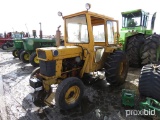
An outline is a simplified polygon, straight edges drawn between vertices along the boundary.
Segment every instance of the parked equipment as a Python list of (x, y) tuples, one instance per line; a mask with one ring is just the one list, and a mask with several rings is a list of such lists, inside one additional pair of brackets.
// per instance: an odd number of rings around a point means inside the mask
[[(129, 62), (130, 66), (135, 67), (140, 67), (140, 66), (154, 61), (150, 61), (150, 59), (155, 60), (155, 56), (157, 56), (156, 52), (154, 51), (158, 50), (158, 48), (155, 44), (159, 45), (160, 37), (158, 38), (154, 36), (152, 36), (153, 32), (155, 19), (156, 17), (156, 13), (153, 14), (151, 22), (151, 26), (150, 29), (147, 29), (147, 27), (149, 19), (149, 13), (142, 10), (142, 9), (139, 9), (131, 11), (123, 12), (122, 13), (122, 28), (120, 34), (120, 40), (119, 42), (122, 46), (123, 44), (123, 50), (126, 51), (127, 54), (129, 58)], [(154, 52), (152, 53), (153, 55), (148, 54), (153, 50)], [(149, 38), (154, 37), (151, 39)], [(152, 49), (154, 48), (155, 50)], [(160, 53), (159, 51), (158, 53)], [(154, 55), (154, 59), (153, 57)], [(149, 36), (151, 37), (148, 37)]]
[[(36, 106), (36, 103), (44, 103), (50, 106), (55, 103), (56, 105), (65, 110), (70, 109), (78, 105), (83, 97), (84, 87), (82, 80), (89, 82), (95, 80), (107, 78), (105, 79), (112, 85), (119, 85), (124, 83), (127, 75), (128, 69), (128, 60), (124, 51), (120, 50), (121, 49), (117, 43), (119, 35), (118, 28), (118, 21), (110, 17), (91, 12), (87, 10), (66, 16), (63, 17), (65, 23), (64, 30), (64, 46), (51, 47), (43, 48), (37, 48), (36, 51), (40, 63), (40, 67), (33, 71), (30, 78), (30, 85), (35, 91), (33, 94), (33, 99)], [(97, 71), (105, 72), (103, 78)], [(58, 14), (62, 16), (61, 12)], [(90, 6), (88, 3), (86, 6)]]
[(22, 34), (24, 36), (28, 35), (26, 32), (26, 34), (23, 32), (19, 32), (15, 31), (17, 32), (9, 32), (6, 34), (5, 32), (3, 36), (3, 34), (0, 35), (0, 46), (3, 50), (7, 50), (9, 48), (14, 46), (13, 40), (17, 40), (21, 38)]
[(16, 39), (13, 40), (13, 43), (14, 47), (13, 45), (14, 49), (12, 52), (12, 54), (15, 58), (19, 58), (20, 60), (20, 55), (21, 53), (24, 49), (23, 43), (23, 39), (27, 39), (28, 35), (27, 33), (24, 37), (24, 34), (23, 33), (19, 33), (15, 36), (17, 36)]

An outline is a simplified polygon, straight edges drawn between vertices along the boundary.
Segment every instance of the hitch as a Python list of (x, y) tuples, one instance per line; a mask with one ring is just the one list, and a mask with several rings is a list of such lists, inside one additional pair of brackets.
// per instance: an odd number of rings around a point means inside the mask
[[(151, 110), (153, 111), (154, 109), (154, 114), (159, 120), (160, 118), (160, 102), (157, 101), (157, 100), (147, 97), (145, 102), (140, 102), (140, 107), (141, 111), (143, 109), (150, 111), (148, 110), (152, 111)], [(151, 111), (151, 113), (152, 113), (152, 112)]]

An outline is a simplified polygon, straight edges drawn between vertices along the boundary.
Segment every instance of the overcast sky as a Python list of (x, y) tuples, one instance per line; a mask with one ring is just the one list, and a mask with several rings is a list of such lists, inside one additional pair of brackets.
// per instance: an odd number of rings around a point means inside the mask
[(90, 3), (91, 7), (90, 11), (106, 15), (114, 18), (115, 19), (119, 20), (120, 24), (120, 29), (121, 27), (121, 12), (124, 11), (132, 10), (137, 9), (143, 9), (151, 14), (152, 14), (157, 11), (157, 16), (155, 24), (155, 32), (160, 33), (160, 7), (157, 1), (155, 0), (150, 1), (142, 0), (54, 0), (4, 0), (0, 0), (1, 1), (1, 5), (0, 9), (1, 13), (0, 22), (0, 33), (11, 31), (22, 31), (27, 32), (27, 30), (25, 24), (26, 24), (30, 33), (32, 33), (33, 29), (37, 30), (37, 34), (39, 34), (39, 22), (43, 23), (42, 24), (43, 35), (54, 35), (56, 32), (58, 25), (62, 25), (61, 31), (63, 32), (63, 19), (57, 15), (57, 12), (60, 11), (62, 12), (64, 16), (66, 15), (85, 10), (85, 3)]

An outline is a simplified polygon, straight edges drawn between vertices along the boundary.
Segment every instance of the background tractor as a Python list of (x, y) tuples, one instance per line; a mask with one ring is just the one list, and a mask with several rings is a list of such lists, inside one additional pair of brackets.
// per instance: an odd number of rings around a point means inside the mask
[[(143, 64), (147, 64), (149, 61), (149, 55), (146, 53), (149, 51), (154, 47), (152, 45), (152, 48), (149, 46), (148, 46), (151, 42), (152, 41), (150, 37), (148, 36), (152, 36), (153, 32), (155, 19), (156, 17), (156, 13), (153, 14), (151, 21), (151, 25), (150, 29), (147, 29), (147, 27), (149, 19), (149, 13), (144, 11), (140, 9), (136, 9), (138, 10), (129, 11), (120, 13), (122, 14), (122, 28), (120, 34), (120, 39), (119, 43), (123, 45), (123, 50), (127, 53), (129, 60), (129, 65), (133, 67), (139, 67)], [(159, 42), (159, 40), (156, 41), (154, 40), (154, 44), (155, 43)], [(153, 36), (154, 39), (156, 39), (158, 38), (156, 38)], [(149, 48), (146, 48), (147, 47)]]
[[(37, 48), (36, 52), (41, 66), (33, 71), (30, 77), (30, 85), (34, 90), (33, 96), (34, 104), (38, 106), (38, 102), (41, 106), (46, 104), (50, 106), (54, 103), (62, 109), (67, 110), (72, 108), (78, 105), (83, 97), (84, 89), (84, 85), (82, 81), (89, 83), (93, 82), (96, 80), (105, 80), (111, 84), (109, 85), (119, 85), (124, 83), (127, 75), (128, 69), (128, 60), (125, 52), (121, 50), (117, 43), (119, 35), (118, 30), (118, 21), (114, 20), (113, 18), (95, 13), (88, 11), (91, 5), (87, 4), (86, 5), (87, 10), (66, 16), (63, 17), (64, 21), (64, 46), (59, 46), (58, 42), (60, 37), (57, 38), (56, 43), (56, 47)], [(62, 16), (61, 11), (58, 15)]]
[(26, 34), (21, 33), (17, 33), (15, 34), (16, 38), (16, 39), (13, 40), (13, 44), (14, 50), (13, 48), (12, 54), (15, 58), (19, 58), (20, 60), (20, 55), (21, 51), (25, 50), (24, 49), (23, 43), (23, 39), (25, 39), (29, 37), (27, 32)]
[(29, 34), (27, 32), (26, 34), (23, 32), (19, 32), (15, 31), (17, 32), (10, 32), (6, 33), (6, 31), (4, 34), (0, 34), (0, 46), (3, 50), (7, 50), (9, 47), (13, 47), (14, 45), (13, 44), (13, 40), (16, 40), (22, 38), (20, 37), (22, 33), (24, 37), (25, 36)]

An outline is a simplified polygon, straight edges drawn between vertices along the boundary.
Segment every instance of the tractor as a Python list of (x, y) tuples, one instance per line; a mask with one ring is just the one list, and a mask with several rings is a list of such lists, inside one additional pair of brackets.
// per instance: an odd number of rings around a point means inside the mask
[[(35, 51), (37, 49), (35, 48), (48, 47), (55, 46), (56, 40), (55, 42), (55, 38), (50, 39), (46, 39), (42, 38), (43, 36), (42, 37), (41, 22), (40, 25), (40, 32), (39, 39), (38, 37), (37, 39), (36, 30), (31, 31), (33, 32), (33, 38), (31, 38), (23, 39), (23, 45), (24, 49), (23, 49), (19, 52), (20, 60), (22, 60), (23, 63), (31, 63), (32, 66), (37, 67), (39, 66), (39, 60), (37, 59), (37, 55)], [(61, 46), (63, 42), (61, 38)]]
[(23, 40), (28, 38), (29, 37), (28, 33), (25, 34), (21, 32), (22, 33), (18, 33), (14, 34), (16, 36), (14, 40), (13, 39), (13, 44), (14, 50), (13, 48), (12, 54), (15, 58), (19, 58), (20, 60), (20, 53), (24, 50), (23, 41)]
[[(153, 14), (151, 22), (151, 28), (149, 29), (147, 29), (149, 18), (149, 13), (144, 11), (141, 9), (136, 9), (138, 10), (134, 10), (120, 13), (122, 14), (122, 28), (120, 32), (120, 38), (119, 42), (123, 47), (123, 49), (126, 53), (129, 59), (129, 65), (132, 67), (140, 67), (141, 65), (146, 64), (149, 62), (150, 56), (147, 52), (153, 50), (151, 49), (155, 46), (149, 47), (148, 46), (153, 40), (149, 38), (151, 38), (158, 39), (154, 37), (156, 36), (151, 35), (153, 34), (154, 24), (156, 16), (156, 13)], [(159, 40), (155, 41), (155, 39), (153, 44), (159, 42)]]
[(0, 46), (3, 50), (7, 50), (9, 47), (13, 47), (13, 41), (11, 40), (13, 40), (12, 36), (12, 32), (7, 32), (9, 33), (4, 32), (6, 33), (0, 35)]
[(30, 62), (32, 66), (36, 67), (39, 66), (39, 60), (37, 59), (37, 55), (35, 51), (37, 49), (35, 48), (47, 47), (51, 46), (55, 46), (55, 39), (51, 40), (52, 39), (48, 39), (34, 38), (26, 38), (28, 39), (24, 39), (23, 42), (24, 49), (23, 50), (20, 54), (20, 61), (21, 59), (23, 63), (28, 63)]
[(33, 103), (37, 106), (43, 106), (47, 105), (49, 106), (56, 105), (61, 109), (66, 110), (71, 109), (77, 106), (81, 101), (83, 97), (84, 91), (84, 83), (93, 83), (98, 80), (106, 80), (110, 85), (117, 86), (124, 83), (128, 72), (128, 65), (129, 65), (127, 57), (125, 53), (121, 48), (121, 47), (118, 43), (119, 36), (118, 27), (118, 21), (110, 17), (89, 11), (90, 4), (86, 4), (86, 8), (87, 10), (65, 16), (63, 16), (61, 12), (58, 12), (58, 15), (63, 17), (64, 23), (64, 46), (59, 46), (59, 36), (56, 40), (56, 47), (37, 48), (36, 51), (39, 61), (39, 67), (37, 68), (31, 73), (29, 81), (31, 88), (34, 89), (33, 98)]

